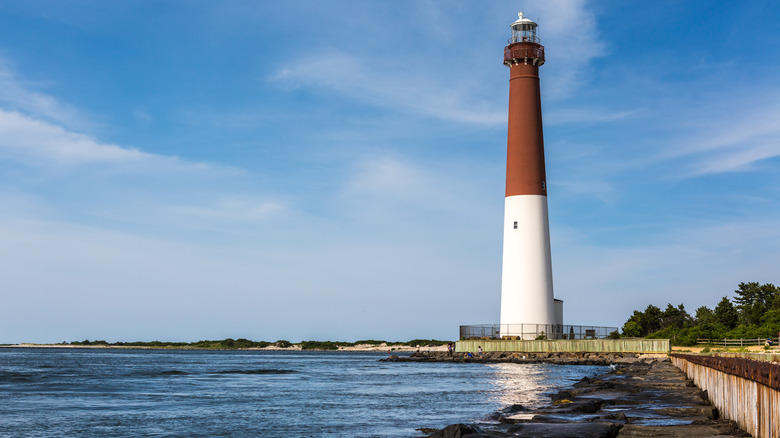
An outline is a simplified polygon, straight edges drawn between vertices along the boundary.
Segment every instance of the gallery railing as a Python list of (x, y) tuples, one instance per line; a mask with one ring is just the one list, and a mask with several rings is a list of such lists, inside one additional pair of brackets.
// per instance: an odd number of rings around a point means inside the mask
[(460, 326), (460, 340), (475, 339), (520, 339), (524, 340), (545, 339), (567, 339), (571, 340), (586, 339), (605, 339), (618, 330), (617, 327), (587, 326), (551, 324), (485, 324), (481, 325), (466, 325)]

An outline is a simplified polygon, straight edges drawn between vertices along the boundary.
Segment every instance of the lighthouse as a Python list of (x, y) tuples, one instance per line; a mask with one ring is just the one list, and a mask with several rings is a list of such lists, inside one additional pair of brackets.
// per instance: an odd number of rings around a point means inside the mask
[(544, 48), (537, 37), (537, 24), (520, 13), (518, 20), (511, 24), (512, 35), (504, 51), (504, 64), (510, 69), (505, 204), (500, 323), (501, 337), (536, 338), (543, 332), (545, 337), (554, 338), (562, 329), (562, 301), (554, 300), (547, 197), (540, 91), (539, 69), (545, 62)]

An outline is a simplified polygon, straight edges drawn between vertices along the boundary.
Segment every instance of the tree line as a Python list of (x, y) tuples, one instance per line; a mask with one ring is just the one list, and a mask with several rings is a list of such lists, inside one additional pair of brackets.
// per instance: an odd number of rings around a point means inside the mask
[(671, 339), (674, 345), (694, 345), (699, 338), (715, 339), (764, 338), (777, 337), (780, 330), (780, 288), (770, 283), (761, 285), (757, 282), (740, 283), (731, 300), (725, 295), (714, 308), (700, 306), (692, 317), (681, 304), (675, 307), (670, 302), (664, 310), (649, 304), (644, 311), (634, 311), (622, 328), (622, 336)]

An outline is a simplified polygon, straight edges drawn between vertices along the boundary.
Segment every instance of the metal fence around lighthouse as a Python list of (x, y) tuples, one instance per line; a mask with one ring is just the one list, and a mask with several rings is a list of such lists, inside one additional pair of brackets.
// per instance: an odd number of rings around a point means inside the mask
[(552, 324), (482, 324), (480, 325), (460, 325), (460, 340), (479, 339), (519, 339), (523, 340), (544, 339), (574, 340), (587, 339), (608, 339), (612, 333), (617, 331), (618, 327), (589, 326)]

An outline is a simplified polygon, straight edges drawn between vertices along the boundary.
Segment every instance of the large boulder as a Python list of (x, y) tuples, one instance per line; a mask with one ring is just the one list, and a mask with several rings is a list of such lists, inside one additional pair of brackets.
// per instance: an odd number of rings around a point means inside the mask
[(464, 438), (475, 435), (480, 433), (479, 430), (471, 426), (464, 424), (455, 424), (447, 426), (443, 429), (433, 432), (428, 437), (435, 438)]
[(512, 436), (522, 437), (547, 438), (562, 438), (567, 437), (590, 438), (610, 438), (616, 436), (622, 425), (613, 423), (591, 422), (593, 423), (524, 423), (513, 426), (507, 432)]

